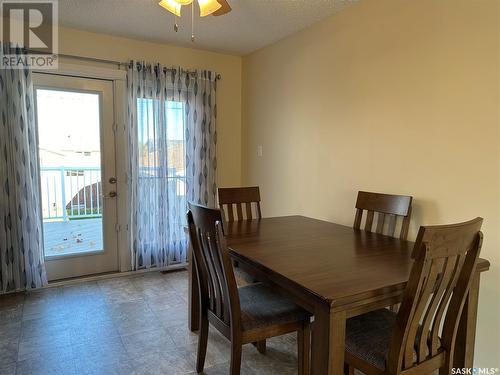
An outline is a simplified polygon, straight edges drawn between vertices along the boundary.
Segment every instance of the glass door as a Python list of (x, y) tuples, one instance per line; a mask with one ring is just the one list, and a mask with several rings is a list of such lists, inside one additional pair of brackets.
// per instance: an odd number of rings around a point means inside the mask
[(114, 271), (118, 271), (117, 232), (116, 234), (117, 212), (115, 158), (113, 91), (112, 81), (62, 76), (49, 74), (34, 74), (36, 109), (40, 171), (40, 186), (43, 220), (44, 253), (49, 280), (61, 279)]

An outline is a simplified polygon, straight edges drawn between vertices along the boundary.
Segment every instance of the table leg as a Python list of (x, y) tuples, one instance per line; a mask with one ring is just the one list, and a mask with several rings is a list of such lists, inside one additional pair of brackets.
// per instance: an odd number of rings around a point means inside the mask
[(461, 316), (456, 340), (454, 358), (454, 367), (459, 368), (473, 368), (474, 350), (476, 331), (476, 325), (478, 304), (480, 277), (480, 273), (477, 271), (473, 278), (471, 285)]
[(332, 312), (327, 308), (323, 307), (315, 312), (312, 337), (312, 346), (311, 375), (342, 375), (344, 371), (345, 332), (346, 328), (346, 311)]
[(191, 331), (198, 331), (199, 329), (200, 312), (199, 291), (197, 274), (193, 260), (192, 249), (191, 245), (189, 245), (188, 252), (188, 295), (189, 293), (188, 302), (188, 326)]

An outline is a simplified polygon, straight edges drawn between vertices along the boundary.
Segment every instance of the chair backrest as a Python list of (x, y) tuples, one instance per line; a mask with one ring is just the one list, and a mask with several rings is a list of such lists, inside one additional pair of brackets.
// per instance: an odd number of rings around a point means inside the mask
[[(367, 211), (366, 219), (364, 227), (364, 231), (375, 231), (376, 233), (385, 234), (389, 236), (394, 236), (398, 217), (402, 217), (401, 229), (399, 237), (405, 241), (407, 237), (411, 215), (412, 196), (394, 195), (359, 191), (356, 204), (356, 214), (353, 227), (360, 230), (362, 221), (363, 211)], [(377, 212), (376, 225), (374, 218)]]
[(458, 327), (462, 311), (482, 245), (482, 234), (480, 230), (483, 218), (477, 218), (468, 222), (450, 225), (420, 227), (412, 256), (414, 262), (404, 296), (397, 316), (397, 320), (391, 341), (387, 365), (388, 373), (397, 374), (412, 367), (420, 367), (423, 373), (429, 373), (436, 368), (453, 366), (453, 355)]
[[(218, 195), (219, 205), (225, 219), (229, 222), (255, 218), (259, 220), (262, 216), (261, 213), (260, 200), (261, 202), (259, 187), (255, 185), (255, 187), (220, 188), (218, 190)], [(233, 207), (236, 206), (236, 215)], [(255, 209), (251, 209), (253, 205)]]
[(229, 327), (235, 321), (240, 321), (240, 308), (237, 287), (230, 257), (223, 233), (221, 211), (192, 203), (188, 203), (189, 208), (187, 218), (195, 268), (198, 276), (199, 289), (202, 313), (208, 310), (224, 324)]

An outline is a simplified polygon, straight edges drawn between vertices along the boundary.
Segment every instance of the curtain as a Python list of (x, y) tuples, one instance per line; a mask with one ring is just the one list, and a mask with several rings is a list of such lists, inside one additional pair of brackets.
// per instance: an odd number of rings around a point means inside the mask
[(128, 106), (129, 198), (130, 205), (129, 228), (133, 269), (160, 267), (186, 262), (187, 245), (186, 220), (187, 202), (191, 201), (210, 206), (215, 206), (216, 185), (216, 73), (208, 71), (189, 72), (182, 69), (167, 69), (159, 65), (131, 62), (127, 76)]
[[(47, 283), (47, 279), (44, 265), (39, 186), (39, 170), (37, 156), (36, 130), (33, 100), (33, 87), (30, 70), (25, 69), (0, 69), (0, 233), (0, 291), (3, 292), (41, 287)], [(14, 49), (3, 43), (1, 46), (3, 54), (22, 54), (21, 49)]]

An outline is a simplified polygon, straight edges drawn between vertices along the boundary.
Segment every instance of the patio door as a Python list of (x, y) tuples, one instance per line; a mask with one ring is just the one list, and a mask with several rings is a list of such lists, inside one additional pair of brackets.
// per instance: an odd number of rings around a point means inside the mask
[(116, 185), (113, 92), (113, 85), (112, 81), (36, 73), (34, 77), (40, 173), (40, 188), (42, 205), (44, 249), (46, 267), (49, 280), (55, 280), (116, 271), (118, 270), (118, 259), (116, 226), (117, 220), (117, 192)]

